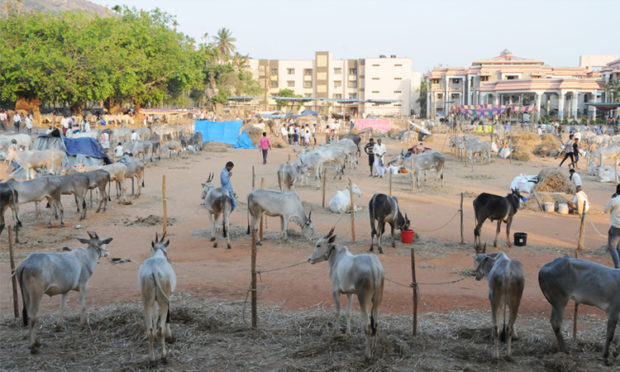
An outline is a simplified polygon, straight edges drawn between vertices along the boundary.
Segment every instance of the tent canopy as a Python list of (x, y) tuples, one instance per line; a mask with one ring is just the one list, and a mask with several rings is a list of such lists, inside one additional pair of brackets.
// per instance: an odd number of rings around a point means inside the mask
[(252, 143), (248, 135), (245, 131), (241, 131), (242, 121), (228, 121), (216, 122), (208, 120), (195, 120), (195, 132), (201, 132), (204, 143), (212, 141), (220, 142), (233, 145), (234, 148), (256, 149), (256, 148)]

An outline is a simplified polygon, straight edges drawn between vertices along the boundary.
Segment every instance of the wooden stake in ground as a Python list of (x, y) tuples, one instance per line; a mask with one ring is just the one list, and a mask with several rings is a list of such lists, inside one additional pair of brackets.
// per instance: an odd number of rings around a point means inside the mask
[(416, 279), (415, 264), (415, 249), (411, 246), (411, 267), (412, 277), (413, 299), (413, 336), (417, 336), (417, 321), (418, 299), (418, 288)]
[(464, 198), (464, 194), (465, 193), (461, 192), (460, 197), (460, 226), (461, 240), (460, 244), (465, 244), (464, 241), (463, 222), (464, 218), (463, 203)]
[(356, 241), (355, 226), (355, 212), (353, 194), (352, 181), (349, 177), (349, 184), (350, 198), (351, 204), (350, 202), (351, 221), (351, 225), (352, 241), (354, 242)]
[[(583, 233), (586, 215), (585, 210), (587, 206), (587, 201), (584, 201), (583, 209), (581, 218), (577, 249), (576, 249), (574, 254), (575, 258), (578, 258), (579, 253), (583, 248)], [(574, 309), (573, 326), (573, 340), (576, 340), (577, 336), (578, 316), (578, 303), (575, 303)]]
[(324, 168), (322, 175), (322, 208), (325, 208), (326, 184), (326, 172)]
[(393, 171), (389, 170), (389, 196), (392, 196), (392, 172)]
[(255, 168), (256, 167), (252, 166), (252, 190), (256, 189), (255, 188)]
[(14, 274), (15, 272), (15, 265), (13, 249), (12, 238), (12, 226), (7, 226), (8, 236), (8, 241), (10, 260), (11, 278), (12, 284), (13, 304), (14, 310), (14, 314), (15, 318), (19, 318), (18, 301), (18, 296), (16, 278)]
[(414, 175), (415, 171), (414, 166), (414, 156), (413, 154), (410, 156), (411, 160), (411, 190), (414, 191), (415, 189), (415, 179)]
[[(264, 215), (264, 213), (261, 214), (260, 223), (260, 239), (262, 242), (263, 238), (263, 228), (264, 222), (263, 222), (265, 218)], [(264, 189), (264, 177), (261, 177), (261, 189)]]
[(167, 228), (167, 210), (166, 189), (166, 176), (162, 174), (162, 191), (163, 211), (163, 234), (166, 234)]
[(256, 238), (256, 229), (252, 228), (252, 240), (251, 263), (251, 300), (252, 322), (252, 328), (257, 330), (257, 287), (256, 264), (257, 253)]

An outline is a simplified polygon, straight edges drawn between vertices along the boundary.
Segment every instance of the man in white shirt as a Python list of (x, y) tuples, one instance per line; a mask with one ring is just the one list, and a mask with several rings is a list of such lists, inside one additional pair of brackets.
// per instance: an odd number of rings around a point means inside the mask
[(582, 181), (580, 175), (576, 172), (574, 168), (570, 168), (569, 173), (570, 173), (568, 178), (576, 185), (574, 186), (582, 186)]
[(138, 134), (135, 130), (132, 130), (131, 135), (131, 142), (134, 143), (138, 142), (140, 138)]
[(373, 153), (375, 158), (374, 160), (374, 164), (375, 176), (383, 178), (385, 171), (384, 156), (387, 151), (385, 144), (383, 144), (381, 139), (379, 138), (375, 144), (373, 148)]
[(33, 120), (32, 115), (26, 115), (25, 120), (25, 126), (27, 130), (29, 135), (31, 135), (33, 126)]
[(610, 227), (608, 233), (608, 250), (611, 256), (616, 269), (620, 268), (620, 184), (618, 184), (616, 188), (616, 193), (613, 194), (611, 199), (604, 208), (604, 213), (610, 212)]
[(124, 150), (122, 144), (119, 142), (117, 146), (115, 147), (114, 154), (118, 161), (123, 155)]
[(588, 212), (589, 208), (589, 203), (588, 199), (587, 194), (583, 191), (581, 186), (576, 186), (576, 193), (572, 201), (568, 201), (568, 205), (571, 212), (581, 215)]

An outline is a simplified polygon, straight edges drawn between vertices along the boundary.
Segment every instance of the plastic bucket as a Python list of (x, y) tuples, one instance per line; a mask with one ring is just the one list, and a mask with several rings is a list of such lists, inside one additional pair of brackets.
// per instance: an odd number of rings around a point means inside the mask
[(559, 203), (558, 206), (558, 213), (563, 214), (568, 214), (569, 212), (569, 208), (567, 204), (568, 203)]
[(543, 206), (544, 211), (551, 213), (554, 212), (555, 207), (555, 203), (553, 202), (545, 202), (544, 201)]
[(405, 244), (411, 244), (413, 240), (414, 232), (413, 230), (402, 230), (400, 236), (401, 234), (401, 242)]
[(517, 246), (525, 246), (527, 242), (527, 233), (521, 232), (515, 232), (514, 235), (514, 245)]

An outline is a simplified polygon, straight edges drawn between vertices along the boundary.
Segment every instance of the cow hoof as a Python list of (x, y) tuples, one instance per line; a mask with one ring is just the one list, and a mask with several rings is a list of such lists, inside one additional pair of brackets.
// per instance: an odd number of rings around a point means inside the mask
[(231, 249), (231, 245), (229, 244), (227, 244), (227, 248), (230, 249)]
[(55, 328), (55, 332), (61, 332), (65, 329), (63, 329), (63, 325), (61, 324), (57, 324)]
[(510, 362), (514, 362), (514, 359), (510, 356), (506, 355), (504, 359), (506, 360), (504, 361)]
[(217, 248), (217, 242), (213, 244), (213, 248)]
[(391, 244), (392, 248), (395, 248), (395, 242), (392, 242), (392, 246)]
[(210, 241), (215, 241), (216, 239), (217, 238), (214, 237), (210, 238)]
[(610, 358), (605, 358), (605, 361), (604, 362), (606, 366), (611, 366), (612, 364), (609, 359)]
[(258, 246), (262, 246), (262, 241), (261, 243), (260, 241), (255, 244)]
[(369, 250), (371, 252), (375, 249), (371, 246)]
[(382, 248), (380, 246), (379, 248), (379, 253), (382, 254), (384, 253)]
[(37, 354), (38, 352), (39, 351), (37, 346), (34, 346), (30, 347), (30, 353), (33, 354)]

